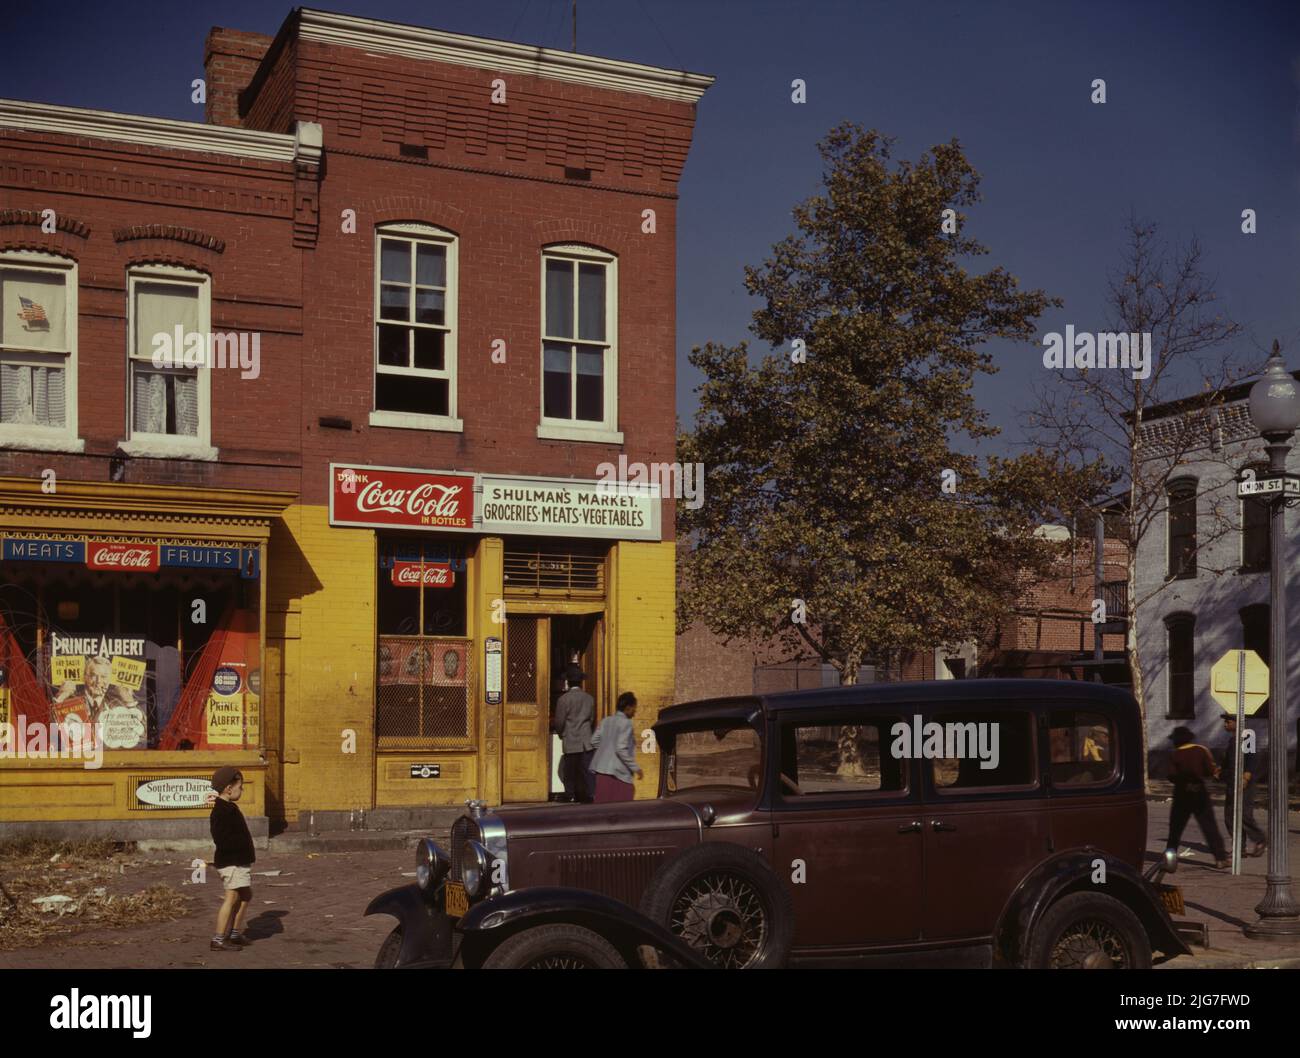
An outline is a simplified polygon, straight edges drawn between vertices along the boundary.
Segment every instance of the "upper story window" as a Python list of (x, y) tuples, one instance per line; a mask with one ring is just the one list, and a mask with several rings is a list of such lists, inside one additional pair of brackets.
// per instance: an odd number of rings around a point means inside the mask
[[(1246, 497), (1241, 499), (1241, 568), (1243, 572), (1267, 571), (1271, 564), (1271, 543), (1270, 506), (1264, 499)], [(1267, 472), (1267, 464), (1256, 463), (1246, 468), (1254, 471), (1257, 478)]]
[(1168, 550), (1168, 577), (1195, 577), (1197, 570), (1196, 558), (1197, 542), (1196, 481), (1185, 479), (1170, 483), (1167, 494)]
[(72, 261), (52, 255), (18, 252), (0, 255), (0, 444), (79, 451), (83, 447), (77, 432), (77, 267)]
[(542, 387), (542, 412), (538, 437), (619, 443), (617, 404), (618, 349), (617, 344), (617, 261), (613, 256), (584, 246), (557, 246), (543, 252)]
[(460, 430), (457, 408), (457, 240), (452, 234), (428, 225), (404, 224), (381, 227), (376, 236), (375, 329), (375, 388), (371, 425)]
[(193, 270), (163, 265), (150, 265), (132, 269), (128, 276), (129, 327), (128, 332), (128, 439), (121, 447), (130, 454), (215, 459), (216, 452), (210, 447), (211, 427), (210, 402), (211, 378), (209, 351), (211, 285), (208, 276)]
[(1195, 618), (1188, 614), (1176, 614), (1166, 618), (1168, 690), (1167, 716), (1171, 718), (1193, 718), (1195, 714), (1196, 675), (1195, 660)]

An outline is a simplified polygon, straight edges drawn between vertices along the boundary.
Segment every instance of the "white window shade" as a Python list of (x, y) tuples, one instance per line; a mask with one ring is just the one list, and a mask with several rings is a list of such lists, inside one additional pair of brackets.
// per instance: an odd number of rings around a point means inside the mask
[(53, 352), (65, 352), (69, 349), (66, 330), (66, 279), (60, 274), (5, 268), (0, 273), (2, 315), (0, 319), (0, 345), (6, 348), (31, 349)]
[(179, 324), (183, 329), (183, 337), (200, 331), (198, 286), (140, 281), (135, 284), (135, 334), (133, 355), (138, 358), (152, 360), (155, 348), (154, 339), (156, 335), (167, 334), (170, 344), (162, 348), (170, 348), (178, 363), (184, 352), (184, 339), (179, 349), (175, 344), (175, 330)]
[(0, 424), (23, 424), (61, 427), (66, 426), (65, 373), (62, 368), (33, 366), (24, 364), (0, 363)]

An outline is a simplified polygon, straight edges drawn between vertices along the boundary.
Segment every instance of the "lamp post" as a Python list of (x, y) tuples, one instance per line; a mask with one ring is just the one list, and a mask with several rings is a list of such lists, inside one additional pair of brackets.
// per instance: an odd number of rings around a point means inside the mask
[[(1300, 935), (1300, 913), (1292, 894), (1288, 857), (1287, 663), (1285, 510), (1289, 502), (1286, 487), (1270, 501), (1271, 565), (1270, 569), (1269, 790), (1269, 852), (1266, 893), (1255, 909), (1260, 918), (1243, 930), (1250, 937), (1287, 937)], [(1267, 444), (1270, 477), (1286, 478), (1286, 458), (1292, 446), (1290, 441), (1300, 422), (1300, 385), (1287, 371), (1276, 340), (1262, 378), (1250, 389), (1249, 402), (1251, 419)], [(1243, 792), (1234, 791), (1237, 812), (1243, 811)]]

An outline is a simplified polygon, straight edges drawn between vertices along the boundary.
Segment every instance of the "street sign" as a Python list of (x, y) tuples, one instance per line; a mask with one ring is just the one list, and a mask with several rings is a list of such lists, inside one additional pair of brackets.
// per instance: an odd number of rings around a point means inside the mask
[(1259, 478), (1251, 477), (1238, 481), (1238, 498), (1251, 496), (1274, 495), (1280, 494), (1289, 497), (1300, 497), (1300, 475), (1286, 475), (1284, 476)]
[(1226, 711), (1236, 713), (1238, 709), (1239, 665), (1244, 660), (1244, 712), (1248, 715), (1255, 714), (1269, 696), (1269, 668), (1254, 650), (1228, 650), (1211, 668), (1211, 694)]

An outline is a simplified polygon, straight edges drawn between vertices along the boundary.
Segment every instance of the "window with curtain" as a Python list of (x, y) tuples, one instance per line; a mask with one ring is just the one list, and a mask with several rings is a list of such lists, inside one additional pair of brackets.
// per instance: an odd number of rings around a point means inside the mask
[(1197, 544), (1196, 481), (1184, 480), (1170, 484), (1167, 495), (1168, 499), (1167, 515), (1168, 527), (1168, 576), (1172, 578), (1196, 577), (1197, 568), (1196, 556)]
[[(168, 273), (138, 272), (130, 276), (131, 345), (130, 350), (130, 383), (131, 435), (160, 435), (199, 440), (205, 433), (202, 383), (207, 367), (207, 305), (208, 287), (205, 277), (173, 270)], [(201, 348), (188, 339), (194, 334), (201, 335)]]
[(375, 411), (448, 418), (456, 416), (456, 307), (455, 303), (456, 239), (448, 233), (425, 225), (400, 225), (379, 229), (377, 249), (375, 387)]
[(0, 257), (0, 434), (8, 427), (34, 428), (75, 436), (74, 371), (76, 318), (75, 309), (75, 268), (71, 262), (46, 255), (11, 254)]
[(616, 420), (613, 389), (615, 348), (612, 319), (615, 291), (613, 258), (580, 248), (569, 251), (547, 251), (543, 256), (544, 289), (542, 418), (558, 422), (613, 429)]
[(1168, 699), (1168, 718), (1193, 718), (1195, 714), (1195, 668), (1194, 639), (1195, 619), (1190, 615), (1176, 615), (1167, 619)]
[[(1246, 497), (1241, 499), (1241, 570), (1253, 572), (1267, 571), (1271, 564), (1271, 536), (1269, 504), (1260, 498)], [(1248, 469), (1253, 470), (1258, 479), (1267, 469), (1267, 464), (1252, 464)]]

